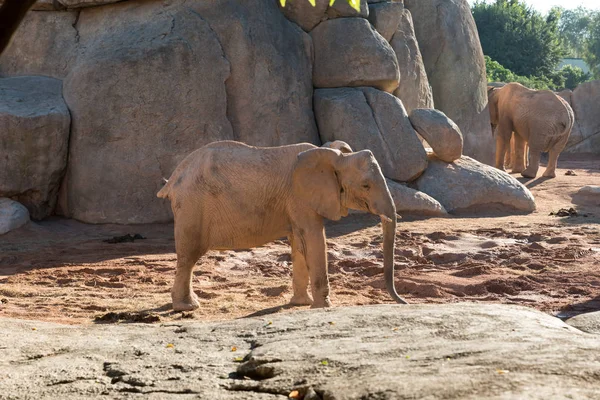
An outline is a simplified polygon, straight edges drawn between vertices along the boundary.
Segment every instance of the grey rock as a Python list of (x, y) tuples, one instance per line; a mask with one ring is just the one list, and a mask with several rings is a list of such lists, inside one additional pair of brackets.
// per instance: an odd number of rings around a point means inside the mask
[(600, 101), (600, 80), (596, 80), (578, 85), (576, 89), (572, 92), (570, 103), (575, 115), (575, 123), (565, 151), (571, 153), (591, 153), (596, 154), (600, 153), (600, 113), (598, 113), (598, 104)]
[(398, 86), (400, 76), (396, 55), (387, 41), (363, 18), (341, 18), (321, 22), (310, 34), (313, 40), (315, 58), (313, 70), (313, 83), (315, 87), (320, 88), (370, 86), (392, 93)]
[[(38, 0), (31, 8), (32, 11), (58, 11), (68, 9), (74, 9), (88, 7), (99, 6), (107, 4), (115, 3), (124, 0)], [(1, 5), (4, 1), (0, 1)]]
[(386, 305), (310, 310), (212, 323), (180, 321), (162, 325), (129, 324), (73, 326), (0, 318), (0, 341), (2, 349), (0, 392), (16, 398), (52, 398), (71, 399), (97, 397), (116, 398), (124, 397), (230, 399), (283, 399), (293, 390), (321, 399), (410, 398), (447, 399), (515, 398), (526, 399), (562, 398), (567, 394), (579, 399), (597, 399), (597, 379), (600, 369), (596, 359), (600, 346), (597, 336), (584, 333), (547, 314), (521, 307), (489, 304), (438, 304), (434, 305)]
[(398, 28), (404, 10), (404, 6), (402, 2), (380, 2), (380, 3), (369, 4), (369, 14), (368, 19), (377, 31), (389, 42)]
[[(185, 4), (141, 1), (131, 1), (100, 7), (82, 9), (78, 23), (81, 52), (65, 81), (65, 97), (72, 111), (73, 123), (68, 172), (61, 190), (59, 213), (90, 223), (140, 223), (172, 220), (170, 206), (156, 200), (156, 193), (162, 185), (162, 178), (170, 175), (176, 165), (193, 150), (215, 140), (233, 139), (260, 146), (272, 146), (301, 142), (319, 143), (312, 107), (311, 38), (282, 15), (273, 1), (257, 8), (252, 0), (220, 0), (216, 2), (189, 1)], [(119, 194), (107, 197), (106, 192)]]
[(448, 214), (444, 207), (436, 200), (430, 196), (422, 192), (415, 190), (391, 180), (387, 179), (387, 185), (394, 201), (397, 213), (401, 215), (414, 215), (437, 216), (446, 216)]
[(33, 11), (27, 13), (23, 21), (15, 33), (11, 43), (0, 57), (0, 74), (5, 76), (26, 75), (40, 75), (57, 78), (64, 78), (77, 58), (78, 40), (78, 32), (76, 28), (77, 12), (49, 12)]
[(412, 18), (409, 10), (404, 9), (400, 17), (398, 27), (391, 40), (390, 43), (397, 57), (400, 70), (401, 78), (399, 86), (393, 93), (401, 99), (408, 113), (417, 108), (433, 108), (434, 104), (433, 96), (425, 68), (423, 60), (415, 34)]
[(154, 3), (125, 2), (117, 5), (82, 10), (80, 18), (80, 33), (86, 49), (64, 82), (65, 98), (71, 110), (73, 121), (67, 177), (61, 191), (60, 210), (64, 215), (89, 223), (138, 223), (168, 221), (172, 218), (168, 205), (156, 201), (156, 193), (162, 186), (161, 178), (169, 176), (175, 167), (188, 153), (205, 144), (219, 139), (233, 139), (233, 131), (226, 115), (227, 105), (225, 81), (230, 75), (230, 65), (224, 55), (218, 39), (208, 23), (194, 12), (175, 8), (165, 10)]
[(568, 324), (582, 331), (589, 333), (596, 334), (600, 334), (600, 311), (595, 311), (597, 312), (592, 312), (581, 314), (564, 321)]
[(412, 13), (416, 35), (424, 62), (428, 79), (432, 87), (435, 107), (443, 112), (459, 126), (464, 137), (464, 154), (487, 164), (493, 163), (494, 145), (487, 107), (487, 81), (484, 59), (475, 24), (467, 0), (405, 0), (405, 6)]
[(227, 99), (227, 115), (232, 124), (235, 139), (256, 146), (276, 146), (304, 142), (320, 144), (312, 107), (313, 103), (312, 66), (313, 49), (310, 36), (284, 17), (278, 9), (275, 1), (268, 1), (258, 7), (255, 0), (220, 0), (213, 2), (195, 0), (185, 3), (205, 19), (217, 36), (225, 57), (231, 65), (230, 76), (226, 81)]
[(465, 155), (452, 163), (446, 163), (431, 154), (428, 168), (416, 182), (416, 189), (426, 193), (438, 201), (449, 213), (467, 210), (475, 207), (481, 210), (495, 211), (500, 207), (506, 210), (515, 210), (523, 212), (532, 212), (536, 208), (534, 199), (530, 191), (517, 180), (507, 173), (481, 163)]
[(315, 93), (315, 113), (322, 142), (340, 140), (345, 142), (356, 151), (366, 149), (371, 150), (378, 161), (385, 176), (398, 181), (410, 181), (419, 176), (427, 166), (427, 159), (425, 151), (409, 121), (401, 101), (388, 93), (371, 88), (316, 89)]
[(440, 159), (446, 162), (452, 162), (458, 159), (462, 156), (463, 144), (463, 138), (459, 127), (442, 112), (434, 109), (415, 109), (410, 113), (409, 118), (411, 123), (419, 135), (423, 137), (431, 147), (436, 156)]
[(51, 214), (56, 204), (59, 187), (66, 165), (69, 140), (70, 115), (62, 96), (62, 82), (56, 79), (43, 77), (16, 77), (0, 79), (0, 167), (0, 197), (9, 197), (25, 205), (34, 219), (41, 219)]
[(17, 202), (7, 198), (0, 198), (0, 235), (2, 235), (18, 228), (29, 222), (29, 212), (24, 206)]
[(285, 7), (280, 7), (283, 14), (291, 21), (299, 25), (304, 30), (309, 32), (320, 23), (325, 20), (343, 17), (359, 17), (366, 18), (369, 14), (369, 8), (366, 0), (361, 0), (361, 11), (357, 12), (354, 8), (350, 6), (346, 0), (338, 0), (330, 7), (330, 0), (316, 0), (314, 8), (308, 1), (291, 0), (286, 2)]

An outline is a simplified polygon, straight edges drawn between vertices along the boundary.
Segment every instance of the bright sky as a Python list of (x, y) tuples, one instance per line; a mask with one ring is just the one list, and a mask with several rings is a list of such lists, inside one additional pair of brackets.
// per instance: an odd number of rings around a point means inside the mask
[[(561, 6), (567, 9), (573, 9), (582, 6), (586, 8), (591, 9), (600, 10), (600, 0), (571, 0), (567, 1), (551, 0), (523, 0), (528, 4), (532, 6), (543, 14), (545, 14), (554, 6)], [(473, 4), (474, 0), (469, 0), (469, 3)]]

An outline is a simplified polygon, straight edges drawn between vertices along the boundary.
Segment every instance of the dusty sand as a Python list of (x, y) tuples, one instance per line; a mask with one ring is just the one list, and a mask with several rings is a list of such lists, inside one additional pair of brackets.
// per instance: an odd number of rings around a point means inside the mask
[[(95, 318), (103, 316), (110, 321), (122, 320), (163, 321), (185, 318), (219, 320), (291, 310), (286, 304), (291, 296), (291, 265), (287, 241), (283, 240), (246, 251), (209, 252), (196, 266), (194, 287), (201, 300), (201, 308), (193, 313), (174, 313), (170, 311), (170, 291), (176, 263), (172, 225), (88, 225), (65, 219), (53, 218), (25, 227), (0, 237), (0, 316), (78, 324), (93, 323)], [(466, 301), (520, 304), (563, 317), (600, 309), (600, 200), (590, 201), (574, 196), (581, 186), (600, 185), (600, 158), (562, 156), (555, 179), (520, 180), (532, 189), (539, 209), (533, 214), (504, 216), (496, 210), (479, 210), (468, 215), (429, 219), (403, 218), (398, 225), (396, 255), (398, 291), (411, 303), (440, 303)], [(383, 281), (379, 218), (363, 214), (355, 214), (327, 226), (330, 279), (334, 306), (390, 303)], [(103, 240), (129, 233), (139, 233), (148, 239), (110, 245)], [(575, 217), (549, 216), (552, 211), (574, 207), (579, 215)], [(565, 174), (567, 170), (575, 171), (575, 176)]]

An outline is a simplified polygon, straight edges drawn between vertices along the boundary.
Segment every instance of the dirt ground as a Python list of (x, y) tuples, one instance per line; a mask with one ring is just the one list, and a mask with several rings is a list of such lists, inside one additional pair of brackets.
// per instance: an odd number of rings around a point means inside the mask
[[(201, 308), (193, 313), (170, 312), (170, 291), (176, 263), (172, 225), (87, 225), (71, 220), (52, 218), (0, 236), (0, 316), (78, 324), (122, 321), (164, 321), (186, 318), (201, 320), (219, 320), (291, 310), (286, 304), (291, 296), (291, 263), (287, 241), (283, 240), (250, 250), (210, 252), (197, 263), (193, 287), (201, 300)], [(410, 303), (489, 302), (526, 305), (564, 318), (581, 313), (600, 310), (600, 199), (590, 200), (574, 194), (584, 185), (600, 185), (600, 158), (563, 156), (555, 179), (520, 180), (534, 193), (538, 209), (534, 214), (507, 216), (498, 211), (482, 210), (467, 215), (428, 219), (403, 218), (398, 225), (396, 253), (396, 287)], [(334, 305), (357, 305), (391, 302), (383, 285), (380, 220), (370, 215), (355, 214), (327, 226), (330, 280)], [(112, 237), (137, 233), (147, 238), (123, 243), (106, 243)], [(578, 215), (558, 217), (549, 213), (573, 207)]]

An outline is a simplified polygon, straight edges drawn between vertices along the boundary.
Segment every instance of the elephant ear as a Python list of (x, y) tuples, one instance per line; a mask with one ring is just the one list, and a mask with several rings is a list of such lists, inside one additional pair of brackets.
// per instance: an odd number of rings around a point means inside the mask
[(328, 219), (335, 220), (339, 220), (343, 214), (341, 202), (341, 187), (336, 174), (336, 165), (342, 157), (342, 153), (338, 150), (326, 148), (315, 148), (298, 154), (296, 163), (293, 174), (293, 188), (294, 196), (312, 209), (318, 214)]

